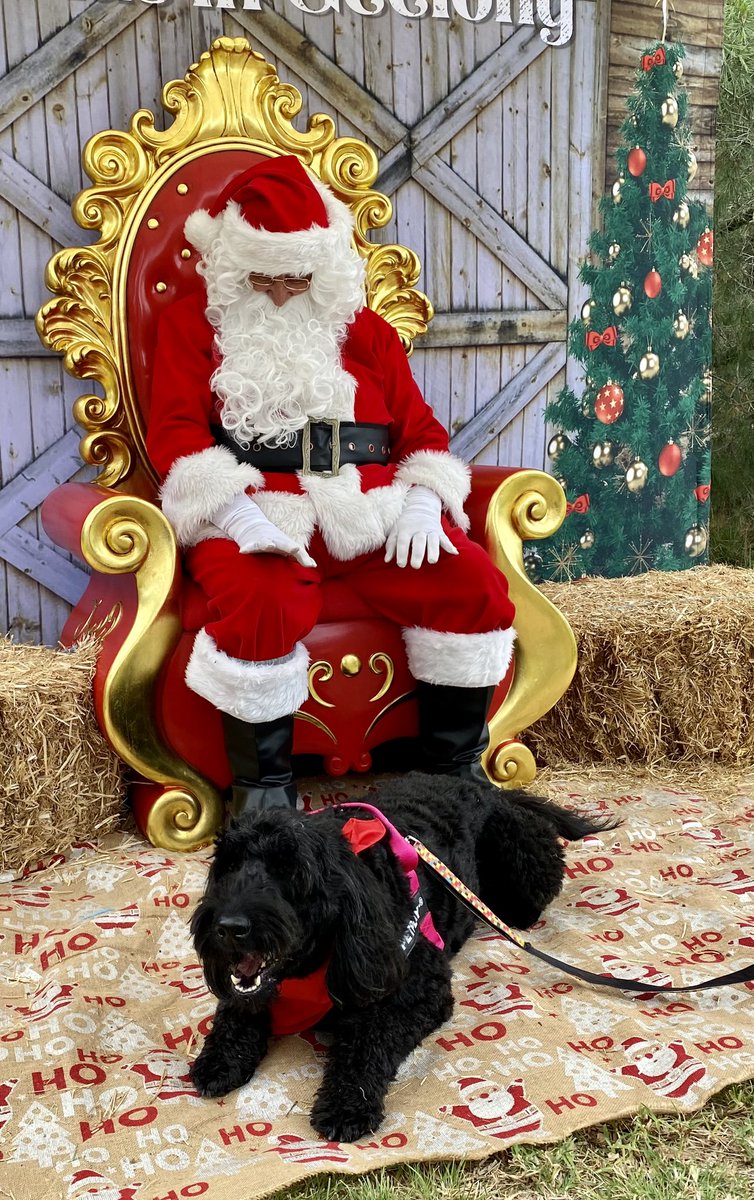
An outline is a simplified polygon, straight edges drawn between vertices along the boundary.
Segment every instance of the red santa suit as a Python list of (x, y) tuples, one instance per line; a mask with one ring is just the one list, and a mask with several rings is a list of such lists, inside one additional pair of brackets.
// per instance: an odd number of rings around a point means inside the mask
[[(211, 212), (194, 213), (185, 232), (203, 256), (198, 270), (206, 286), (172, 306), (160, 320), (147, 448), (162, 481), (161, 501), (184, 552), (185, 567), (207, 595), (211, 619), (197, 637), (186, 675), (188, 685), (225, 712), (250, 723), (293, 713), (306, 698), (308, 657), (301, 642), (320, 614), (321, 580), (337, 575), (376, 612), (402, 625), (410, 668), (417, 679), (440, 685), (480, 687), (496, 684), (508, 669), (514, 635), (506, 581), (483, 550), (467, 538), (463, 504), (469, 489), (469, 468), (448, 451), (448, 436), (415, 386), (401, 342), (391, 326), (363, 304), (363, 265), (353, 248), (351, 211), (291, 158), (279, 158), (252, 169), (221, 196)], [(432, 489), (442, 500), (444, 529), (458, 552), (415, 570), (385, 562), (384, 546), (413, 484)], [(375, 431), (367, 446), (362, 435), (362, 461), (342, 463), (337, 474), (305, 469), (258, 469), (255, 458), (269, 462), (269, 447), (277, 445), (282, 453), (307, 425), (337, 420)], [(268, 519), (312, 554), (317, 568), (280, 555), (245, 553), (212, 521), (218, 512), (242, 492), (250, 495)], [(310, 290), (275, 311), (267, 296), (254, 298), (245, 281), (250, 271), (311, 277)], [(286, 201), (288, 185), (301, 189), (303, 179), (311, 194), (305, 223)], [(276, 376), (277, 348), (291, 369), (286, 383)], [(255, 304), (251, 325), (247, 304)]]

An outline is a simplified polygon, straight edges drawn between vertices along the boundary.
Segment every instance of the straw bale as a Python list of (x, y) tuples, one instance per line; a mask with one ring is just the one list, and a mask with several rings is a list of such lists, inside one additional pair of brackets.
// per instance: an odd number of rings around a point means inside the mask
[(98, 646), (90, 640), (69, 651), (13, 643), (8, 639), (0, 639), (0, 870), (21, 870), (42, 857), (66, 850), (76, 841), (98, 837), (118, 826), (125, 792), (121, 765), (99, 731), (94, 714), (92, 683)]
[(552, 766), (563, 763), (707, 763), (736, 769), (754, 762), (754, 722), (751, 717), (754, 688), (754, 571), (715, 565), (675, 573), (654, 572), (622, 579), (587, 578), (571, 584), (543, 584), (542, 591), (568, 618), (578, 643), (579, 663), (573, 684), (551, 712), (526, 731), (524, 738), (540, 764)]

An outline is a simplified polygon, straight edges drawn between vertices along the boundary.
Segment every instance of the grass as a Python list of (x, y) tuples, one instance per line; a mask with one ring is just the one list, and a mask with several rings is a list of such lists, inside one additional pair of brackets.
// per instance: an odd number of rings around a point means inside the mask
[(726, 0), (724, 56), (721, 80), (716, 164), (714, 326), (714, 419), (712, 480), (711, 551), (712, 560), (748, 567), (754, 567), (754, 336), (754, 124), (750, 118), (754, 109), (754, 0)]
[(636, 1117), (589, 1128), (549, 1147), (516, 1146), (480, 1163), (419, 1164), (380, 1171), (355, 1179), (329, 1175), (284, 1192), (285, 1200), (524, 1200), (750, 1200), (754, 1193), (754, 1080), (729, 1086), (694, 1114), (672, 1116), (641, 1112)]

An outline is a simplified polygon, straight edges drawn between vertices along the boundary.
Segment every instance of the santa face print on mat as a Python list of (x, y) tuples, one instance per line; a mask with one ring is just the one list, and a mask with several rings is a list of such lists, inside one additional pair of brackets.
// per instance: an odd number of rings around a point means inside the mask
[(523, 1079), (518, 1078), (504, 1088), (490, 1081), (480, 1078), (465, 1078), (457, 1081), (460, 1103), (450, 1106), (442, 1106), (439, 1111), (465, 1121), (489, 1136), (502, 1139), (536, 1131), (542, 1126), (542, 1113), (526, 1096)]

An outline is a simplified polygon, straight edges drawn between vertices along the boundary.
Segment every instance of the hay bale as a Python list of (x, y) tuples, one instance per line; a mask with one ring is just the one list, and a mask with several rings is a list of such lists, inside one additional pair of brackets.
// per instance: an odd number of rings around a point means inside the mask
[(579, 662), (574, 683), (550, 713), (526, 731), (525, 739), (540, 763), (550, 765), (562, 763), (636, 762), (649, 766), (661, 762), (707, 762), (736, 768), (754, 760), (754, 721), (750, 718), (754, 696), (754, 572), (725, 566), (708, 566), (675, 573), (653, 572), (623, 579), (587, 578), (572, 584), (545, 584), (541, 591), (567, 616), (578, 642)]
[(98, 836), (118, 826), (125, 792), (121, 765), (99, 731), (94, 714), (92, 685), (97, 649), (94, 641), (85, 642), (69, 652), (14, 643), (0, 637), (0, 870), (20, 870), (44, 856), (66, 850), (73, 842)]

